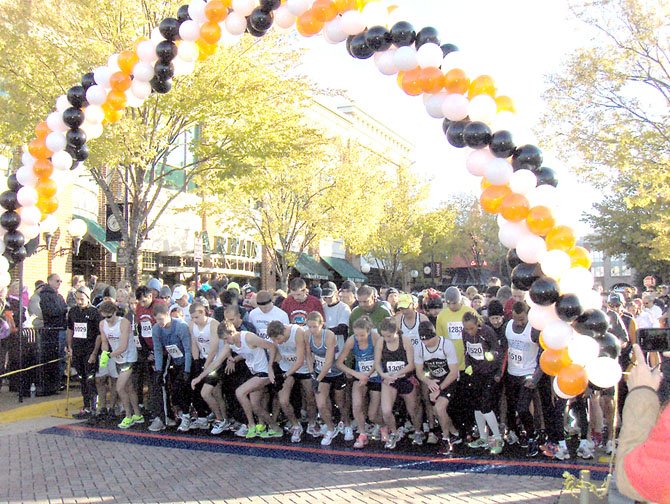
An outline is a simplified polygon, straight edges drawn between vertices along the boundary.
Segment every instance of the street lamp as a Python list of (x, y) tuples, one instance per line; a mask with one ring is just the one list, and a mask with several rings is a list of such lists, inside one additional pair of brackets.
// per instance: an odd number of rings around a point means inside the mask
[(361, 272), (365, 274), (367, 274), (369, 273), (371, 269), (370, 265), (366, 263), (361, 265)]
[(45, 247), (47, 250), (50, 249), (51, 241), (53, 236), (56, 232), (58, 228), (58, 222), (56, 218), (53, 214), (49, 214), (39, 225), (41, 233), (42, 232), (45, 243)]
[(70, 223), (68, 231), (71, 236), (73, 240), (73, 249), (74, 255), (79, 255), (80, 245), (83, 237), (87, 231), (87, 226), (86, 222), (81, 219), (73, 219)]
[(413, 270), (410, 271), (410, 274), (411, 278), (415, 279), (418, 278), (419, 274), (419, 272), (418, 271), (413, 269)]

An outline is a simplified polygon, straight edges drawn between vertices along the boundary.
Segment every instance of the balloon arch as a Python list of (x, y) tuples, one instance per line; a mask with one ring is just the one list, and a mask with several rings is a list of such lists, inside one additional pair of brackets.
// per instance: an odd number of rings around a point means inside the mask
[(510, 130), (515, 111), (512, 99), (498, 94), (492, 76), (465, 74), (462, 55), (454, 44), (441, 44), (437, 30), (429, 26), (418, 30), (402, 19), (402, 9), (379, 0), (195, 0), (179, 8), (176, 16), (162, 20), (149, 39), (139, 40), (133, 48), (111, 56), (107, 64), (83, 75), (81, 81), (56, 100), (55, 110), (36, 126), (34, 135), (22, 157), (22, 166), (8, 180), (8, 190), (0, 195), (0, 203), (6, 211), (0, 217), (1, 232), (0, 285), (10, 284), (9, 263), (21, 263), (26, 257), (25, 242), (58, 225), (53, 214), (59, 206), (54, 171), (68, 171), (90, 156), (87, 141), (102, 136), (104, 125), (121, 120), (125, 108), (139, 106), (153, 93), (169, 93), (174, 77), (192, 72), (196, 63), (212, 55), (220, 42), (233, 43), (246, 32), (260, 38), (274, 25), (286, 30), (294, 26), (303, 37), (320, 34), (331, 44), (346, 43), (347, 52), (356, 59), (372, 58), (383, 75), (397, 75), (398, 84), (409, 96), (423, 95), (426, 111), (431, 117), (444, 118), (443, 127), (448, 143), (457, 148), (470, 148), (465, 167), (474, 176), (481, 177), (481, 209), (498, 216), (499, 238), (507, 248), (514, 286), (527, 292), (530, 324), (542, 332), (540, 365), (547, 374), (554, 376), (554, 392), (563, 398), (582, 394), (589, 382), (600, 387), (611, 387), (621, 379), (616, 337), (608, 333), (608, 319), (601, 309), (601, 296), (593, 290), (589, 253), (577, 244), (574, 229), (558, 222), (560, 216), (558, 183), (553, 170), (543, 166), (542, 152), (534, 145), (516, 145)]

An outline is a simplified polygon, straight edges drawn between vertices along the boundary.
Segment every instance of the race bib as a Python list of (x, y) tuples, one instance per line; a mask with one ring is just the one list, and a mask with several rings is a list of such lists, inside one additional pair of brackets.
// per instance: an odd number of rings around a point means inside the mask
[(325, 358), (317, 355), (314, 355), (314, 359), (315, 371), (319, 374), (323, 368), (325, 364)]
[[(359, 361), (358, 364), (360, 372), (362, 372), (366, 374), (369, 374), (374, 368), (374, 361), (370, 360), (366, 361)], [(376, 371), (369, 376), (375, 376), (377, 375)]]
[(177, 345), (167, 345), (165, 348), (169, 355), (174, 359), (182, 358), (183, 357), (183, 353), (182, 352)]
[(447, 325), (448, 334), (448, 338), (452, 340), (461, 340), (462, 338), (463, 325), (462, 322), (448, 322)]
[(197, 342), (199, 350), (200, 356), (202, 358), (207, 359), (209, 350), (209, 341), (200, 341), (198, 340)]
[(476, 360), (484, 360), (484, 353), (483, 348), (481, 343), (474, 344), (466, 341), (467, 352), (470, 357)]
[(517, 349), (509, 348), (508, 351), (508, 360), (510, 367), (520, 368), (523, 367), (523, 352)]
[(284, 361), (290, 363), (295, 363), (297, 360), (297, 355), (282, 355), (283, 362)]
[(141, 336), (144, 338), (151, 338), (152, 336), (152, 325), (150, 321), (148, 320), (143, 320), (140, 322)]
[(418, 336), (412, 336), (410, 339), (412, 344), (415, 349), (420, 349), (421, 346), (421, 342)]
[(86, 339), (87, 337), (87, 323), (76, 322), (74, 323), (73, 332), (73, 338), (82, 339)]
[(444, 377), (447, 373), (447, 372), (444, 367), (439, 366), (432, 369), (431, 369), (430, 373), (433, 377), (438, 378)]
[(391, 361), (386, 363), (387, 374), (388, 373), (395, 373), (399, 371), (405, 367), (406, 363), (403, 361)]
[(136, 334), (134, 336), (134, 340), (136, 348), (140, 349), (141, 347), (140, 337)]

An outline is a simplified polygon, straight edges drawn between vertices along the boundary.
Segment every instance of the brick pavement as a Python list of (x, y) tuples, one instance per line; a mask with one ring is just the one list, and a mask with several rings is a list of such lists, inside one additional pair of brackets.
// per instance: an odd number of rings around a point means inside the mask
[[(41, 502), (48, 503), (113, 502), (274, 503), (418, 503), (448, 502), (467, 503), (515, 502), (522, 503), (557, 503), (562, 483), (560, 479), (532, 476), (508, 476), (470, 473), (443, 473), (405, 469), (374, 468), (304, 462), (158, 447), (153, 447), (52, 435), (37, 434), (37, 430), (49, 426), (47, 421), (0, 429), (0, 502)], [(51, 425), (63, 424), (57, 418)]]

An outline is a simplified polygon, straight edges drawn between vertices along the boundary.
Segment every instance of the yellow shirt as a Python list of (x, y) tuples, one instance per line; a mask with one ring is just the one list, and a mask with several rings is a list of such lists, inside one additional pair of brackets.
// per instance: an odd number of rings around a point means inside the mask
[(458, 359), (459, 368), (462, 372), (465, 368), (465, 351), (462, 336), (463, 326), (462, 319), (464, 314), (468, 312), (476, 313), (476, 311), (469, 306), (463, 305), (459, 310), (453, 311), (448, 307), (444, 308), (438, 315), (436, 323), (436, 331), (438, 336), (444, 337), (450, 339), (455, 346)]

